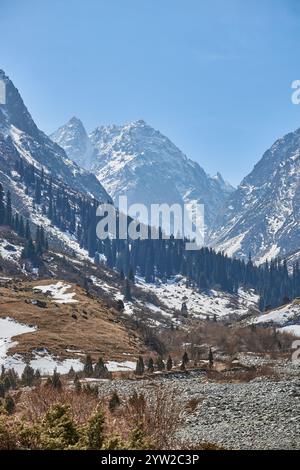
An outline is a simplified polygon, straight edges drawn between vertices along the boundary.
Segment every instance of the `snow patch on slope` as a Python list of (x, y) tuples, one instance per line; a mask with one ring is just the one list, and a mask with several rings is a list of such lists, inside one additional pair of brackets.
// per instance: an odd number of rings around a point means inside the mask
[(64, 304), (77, 303), (78, 301), (77, 300), (73, 298), (76, 294), (75, 292), (65, 292), (68, 290), (73, 287), (71, 285), (62, 283), (61, 281), (60, 281), (55, 284), (43, 285), (34, 287), (34, 290), (38, 290), (45, 294), (48, 294), (54, 299), (52, 300), (59, 304)]

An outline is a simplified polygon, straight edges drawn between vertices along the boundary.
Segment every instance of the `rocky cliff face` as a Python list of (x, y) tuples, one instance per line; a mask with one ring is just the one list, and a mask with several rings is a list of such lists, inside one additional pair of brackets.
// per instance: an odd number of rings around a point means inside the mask
[(217, 219), (211, 235), (213, 245), (226, 250), (229, 255), (247, 256), (250, 251), (255, 259), (262, 262), (266, 259), (270, 259), (278, 255), (284, 256), (290, 253), (299, 251), (300, 237), (300, 128), (276, 141), (272, 147), (266, 151), (262, 158), (255, 166), (253, 170), (242, 182), (238, 188), (230, 197), (226, 210)]
[[(10, 80), (3, 71), (0, 71), (0, 79), (5, 83), (6, 93), (6, 100), (5, 104), (0, 105), (0, 165), (4, 166), (4, 162), (9, 163), (6, 150), (9, 150), (10, 158), (14, 155), (32, 164), (37, 168), (44, 168), (44, 171), (52, 174), (55, 179), (60, 180), (75, 190), (92, 196), (100, 200), (108, 200), (110, 199), (106, 192), (94, 175), (87, 171), (82, 169), (78, 165), (68, 158), (64, 150), (56, 144), (45, 134), (37, 127), (26, 107), (18, 91)], [(6, 171), (4, 167), (2, 169)]]

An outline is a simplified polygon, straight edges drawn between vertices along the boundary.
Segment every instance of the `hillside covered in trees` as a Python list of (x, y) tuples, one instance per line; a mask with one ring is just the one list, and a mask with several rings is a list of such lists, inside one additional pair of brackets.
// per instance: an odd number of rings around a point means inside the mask
[[(202, 290), (216, 288), (231, 293), (237, 292), (240, 286), (254, 289), (260, 296), (260, 310), (264, 310), (282, 305), (300, 295), (300, 270), (297, 262), (289, 273), (286, 260), (275, 259), (258, 267), (253, 264), (250, 255), (247, 262), (230, 258), (222, 253), (217, 253), (207, 247), (196, 251), (186, 251), (185, 246), (186, 240), (173, 238), (165, 239), (160, 231), (157, 240), (129, 240), (114, 239), (98, 240), (96, 233), (96, 227), (100, 218), (96, 216), (96, 210), (99, 204), (96, 200), (70, 190), (60, 182), (55, 181), (44, 172), (20, 159), (16, 163), (13, 178), (24, 187), (25, 194), (31, 198), (34, 207), (38, 207), (44, 217), (50, 220), (53, 226), (75, 238), (83, 249), (98, 263), (104, 261), (109, 268), (117, 269), (122, 275), (133, 278), (135, 274), (144, 277), (146, 282), (154, 282), (158, 278), (164, 280), (178, 274), (185, 276), (188, 284)], [(36, 234), (31, 234), (30, 221), (25, 219), (12, 208), (10, 191), (5, 194), (1, 186), (0, 191), (0, 224), (12, 227), (18, 234), (26, 239), (26, 245), (22, 256), (35, 262), (43, 251), (48, 249), (47, 235), (42, 227), (36, 227)]]

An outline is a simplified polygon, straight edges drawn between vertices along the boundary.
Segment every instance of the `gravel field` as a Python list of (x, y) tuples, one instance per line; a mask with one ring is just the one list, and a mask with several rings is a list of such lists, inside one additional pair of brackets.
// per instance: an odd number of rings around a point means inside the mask
[(106, 395), (116, 390), (121, 397), (130, 395), (134, 390), (141, 392), (150, 397), (159, 386), (175, 390), (178, 397), (183, 404), (183, 408), (192, 399), (199, 403), (193, 412), (184, 412), (182, 425), (177, 434), (179, 440), (196, 443), (209, 442), (217, 444), (229, 449), (300, 449), (300, 368), (291, 366), (286, 375), (277, 382), (266, 378), (257, 378), (247, 383), (217, 383), (207, 382), (205, 374), (198, 374), (198, 376), (177, 376), (170, 378), (157, 377), (153, 380), (125, 380), (103, 381), (100, 386), (100, 395)]

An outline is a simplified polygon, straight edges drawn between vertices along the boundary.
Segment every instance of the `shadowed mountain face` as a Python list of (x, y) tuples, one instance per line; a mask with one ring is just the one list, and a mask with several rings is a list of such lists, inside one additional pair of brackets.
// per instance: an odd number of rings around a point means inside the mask
[[(215, 177), (211, 177), (196, 163), (186, 157), (168, 138), (141, 120), (130, 123), (123, 126), (104, 126), (96, 128), (89, 136), (89, 141), (86, 140), (87, 133), (82, 131), (83, 125), (76, 119), (72, 118), (68, 123), (53, 134), (51, 138), (64, 148), (69, 157), (74, 159), (77, 163), (92, 170), (117, 204), (119, 196), (126, 195), (129, 204), (138, 203), (145, 204), (148, 208), (152, 203), (186, 204), (188, 208), (194, 203), (205, 204), (205, 224), (210, 227), (220, 209), (233, 189), (229, 184), (224, 182), (220, 174)], [(85, 160), (83, 163), (81, 150), (87, 151)]]
[(247, 256), (250, 251), (258, 262), (273, 258), (278, 255), (283, 256), (291, 252), (299, 252), (300, 236), (300, 128), (275, 142), (273, 146), (266, 152), (250, 174), (244, 179), (236, 191), (232, 194), (225, 211), (217, 219), (212, 233), (213, 245), (225, 249), (229, 255)]
[(6, 100), (5, 104), (0, 105), (0, 166), (5, 173), (4, 165), (9, 163), (8, 156), (23, 159), (28, 163), (32, 164), (39, 169), (43, 167), (45, 172), (52, 174), (55, 179), (61, 181), (72, 189), (89, 195), (101, 200), (106, 201), (110, 199), (106, 192), (94, 175), (87, 171), (80, 168), (72, 161), (67, 156), (64, 150), (52, 141), (48, 136), (38, 129), (26, 107), (18, 91), (10, 80), (3, 71), (0, 71), (0, 79), (5, 83), (6, 95)]

